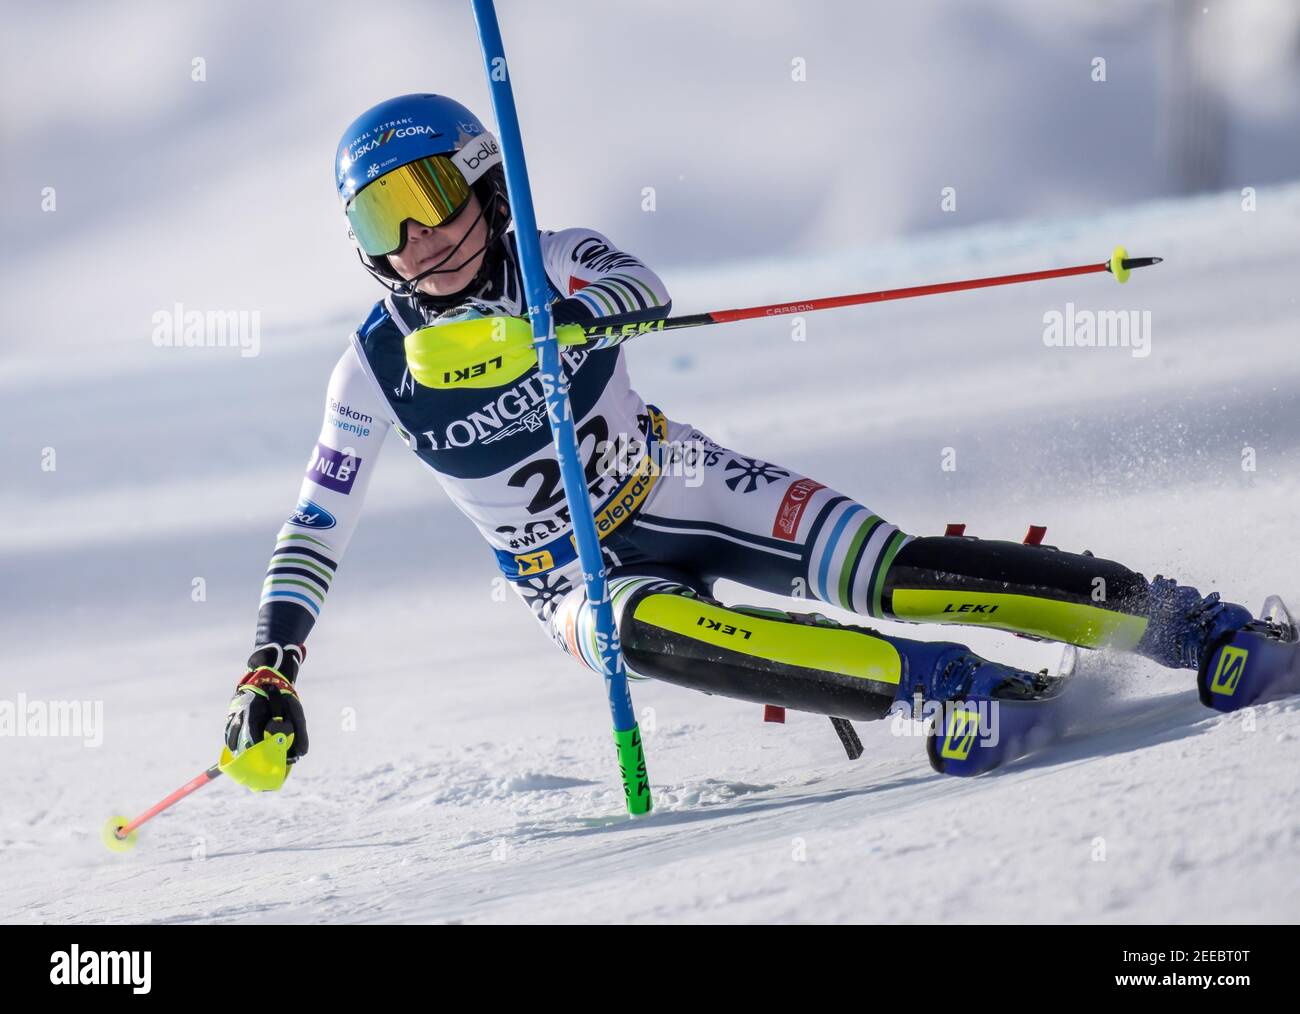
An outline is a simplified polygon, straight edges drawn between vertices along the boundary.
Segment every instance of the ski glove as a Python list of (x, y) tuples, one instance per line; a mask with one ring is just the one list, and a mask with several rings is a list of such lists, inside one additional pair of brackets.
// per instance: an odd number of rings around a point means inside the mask
[(588, 305), (583, 301), (573, 297), (554, 302), (551, 307), (553, 322), (555, 328), (567, 324), (577, 324), (585, 327), (591, 325), (597, 321), (597, 317)]
[[(479, 318), (510, 315), (510, 311), (502, 304), (474, 299), (470, 299), (462, 304), (441, 312), (431, 323), (440, 324)], [(566, 324), (577, 324), (588, 326), (596, 321), (597, 317), (586, 303), (578, 299), (572, 297), (554, 302), (551, 307), (554, 327)]]
[(470, 299), (457, 306), (444, 310), (430, 322), (435, 325), (467, 320), (509, 315), (509, 310), (504, 306), (495, 302), (474, 299)]
[(266, 644), (258, 647), (248, 659), (248, 670), (240, 680), (228, 712), (225, 733), (225, 745), (235, 755), (262, 741), (268, 722), (278, 719), (288, 722), (292, 727), (294, 737), (286, 759), (291, 765), (307, 753), (309, 744), (304, 711), (294, 684), (301, 663), (305, 658), (305, 645)]

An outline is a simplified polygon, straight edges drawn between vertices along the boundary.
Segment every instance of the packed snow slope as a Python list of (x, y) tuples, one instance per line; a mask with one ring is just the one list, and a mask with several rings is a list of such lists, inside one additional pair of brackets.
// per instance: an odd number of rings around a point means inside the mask
[[(866, 755), (848, 762), (825, 718), (792, 714), (784, 726), (763, 724), (759, 708), (650, 682), (634, 685), (658, 807), (647, 820), (624, 817), (601, 682), (549, 645), (523, 607), (494, 580), (493, 559), (415, 460), (394, 440), (376, 474), (367, 512), (313, 638), (301, 681), (313, 747), (281, 793), (257, 797), (222, 779), (147, 826), (134, 853), (109, 855), (97, 835), (109, 814), (138, 812), (215, 761), (226, 702), (249, 648), (265, 561), (316, 436), (326, 376), (364, 305), (350, 318), (262, 334), (261, 354), (152, 348), (148, 333), (98, 349), (91, 333), (0, 379), (3, 398), (2, 699), (103, 702), (103, 744), (68, 738), (0, 737), (0, 919), (21, 922), (223, 921), (1296, 921), (1300, 912), (1300, 698), (1225, 718), (1198, 705), (1191, 675), (1116, 656), (1088, 655), (1080, 673), (1091, 701), (1084, 734), (981, 780), (947, 780), (928, 769), (921, 740), (880, 723), (859, 725)], [(1273, 591), (1300, 603), (1295, 505), (1300, 496), (1300, 185), (1259, 191), (1257, 211), (1243, 211), (1238, 194), (1134, 207), (1082, 221), (986, 226), (833, 258), (724, 264), (710, 273), (664, 271), (680, 312), (1102, 260), (1116, 241), (1167, 260), (1121, 286), (1101, 275), (808, 315), (800, 342), (788, 317), (655, 337), (629, 347), (634, 377), (644, 396), (738, 450), (791, 466), (850, 493), (915, 534), (963, 520), (973, 535), (1018, 539), (1028, 523), (1048, 524), (1048, 542), (1178, 577), (1256, 607)], [(1151, 311), (1150, 352), (1046, 347), (1043, 316), (1080, 309)], [(1055, 660), (1051, 647), (978, 630), (968, 640), (987, 655), (1036, 667)], [(719, 587), (725, 601), (776, 602), (734, 586)], [(890, 633), (934, 637), (938, 630), (880, 623)]]

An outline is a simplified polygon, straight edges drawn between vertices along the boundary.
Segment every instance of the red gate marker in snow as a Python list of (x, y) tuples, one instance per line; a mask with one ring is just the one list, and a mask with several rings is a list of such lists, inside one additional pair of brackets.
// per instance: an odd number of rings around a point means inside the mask
[(784, 724), (785, 720), (785, 708), (780, 706), (765, 705), (763, 718), (764, 722), (770, 722)]
[(948, 523), (945, 528), (944, 537), (959, 537), (964, 536), (966, 525), (963, 523)]

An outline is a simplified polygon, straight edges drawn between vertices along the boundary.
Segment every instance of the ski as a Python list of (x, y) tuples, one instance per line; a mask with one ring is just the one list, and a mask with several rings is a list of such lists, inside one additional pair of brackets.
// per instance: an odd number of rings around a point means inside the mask
[(1055, 674), (1040, 672), (1041, 692), (1033, 699), (976, 698), (963, 701), (945, 702), (927, 726), (927, 754), (932, 768), (938, 773), (961, 777), (980, 775), (1043, 747), (1064, 735), (1068, 726), (1068, 699), (1077, 658), (1077, 649), (1066, 645)]
[(1265, 601), (1259, 619), (1229, 636), (1208, 652), (1198, 671), (1197, 687), (1201, 703), (1216, 711), (1229, 712), (1300, 691), (1300, 635), (1293, 615), (1280, 597), (1272, 594)]
[[(1032, 700), (977, 699), (946, 704), (931, 720), (927, 732), (927, 753), (934, 771), (963, 778), (986, 773), (1050, 744), (1068, 732), (1070, 681), (1078, 651), (1067, 648), (1057, 675), (1042, 674), (1043, 692)], [(1224, 713), (1300, 692), (1300, 627), (1284, 601), (1277, 595), (1267, 597), (1258, 619), (1222, 640), (1207, 655), (1198, 671), (1197, 688), (1202, 705)]]

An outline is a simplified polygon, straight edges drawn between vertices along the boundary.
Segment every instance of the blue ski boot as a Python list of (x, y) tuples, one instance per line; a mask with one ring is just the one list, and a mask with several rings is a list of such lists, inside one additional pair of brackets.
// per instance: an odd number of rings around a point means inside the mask
[(896, 700), (911, 706), (918, 695), (923, 701), (940, 702), (980, 699), (1034, 700), (1043, 693), (1042, 675), (983, 659), (966, 646), (952, 642), (925, 642), (891, 639), (904, 661), (903, 675), (900, 679)]
[(1247, 626), (1254, 618), (1244, 606), (1222, 602), (1217, 592), (1203, 597), (1196, 589), (1157, 575), (1148, 585), (1148, 606), (1149, 622), (1145, 634), (1132, 650), (1167, 667), (1199, 669), (1211, 647), (1230, 634)]
[(1252, 620), (1243, 627), (1225, 633), (1211, 642), (1198, 670), (1198, 692), (1202, 704), (1217, 711), (1230, 712), (1261, 702), (1300, 691), (1300, 633), (1288, 609), (1278, 596), (1270, 596), (1265, 602), (1261, 618)]
[(1216, 592), (1202, 598), (1197, 590), (1157, 576), (1149, 585), (1150, 623), (1135, 651), (1166, 666), (1197, 669), (1199, 698), (1205, 706), (1225, 713), (1262, 701), (1300, 691), (1300, 634), (1282, 599), (1272, 596), (1266, 601), (1262, 617), (1256, 620), (1244, 606), (1222, 602)]
[(927, 748), (932, 769), (944, 774), (968, 776), (984, 773), (1033, 749), (1060, 734), (1064, 727), (1064, 711), (1055, 705), (1067, 682), (1063, 673), (1053, 677), (1045, 671), (1034, 673), (984, 659), (963, 645), (949, 642), (922, 642), (894, 641), (906, 663), (895, 701), (916, 718), (931, 720)]

